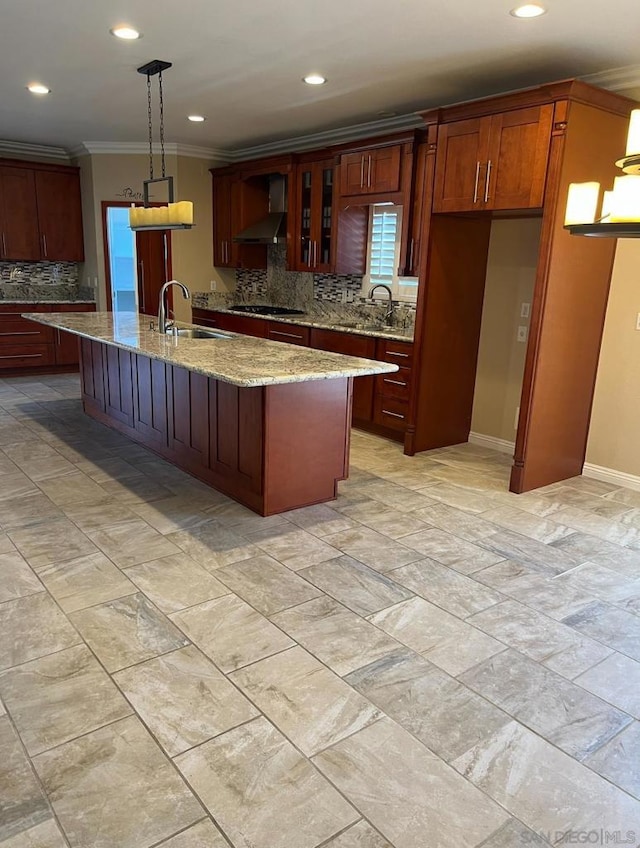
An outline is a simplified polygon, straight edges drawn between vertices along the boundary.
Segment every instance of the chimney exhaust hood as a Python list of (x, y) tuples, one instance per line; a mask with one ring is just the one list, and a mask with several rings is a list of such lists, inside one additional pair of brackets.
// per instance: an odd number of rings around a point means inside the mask
[(281, 244), (286, 242), (287, 228), (286, 219), (287, 197), (287, 180), (285, 176), (277, 174), (269, 176), (269, 211), (266, 217), (257, 223), (248, 227), (232, 238), (233, 242), (241, 244)]

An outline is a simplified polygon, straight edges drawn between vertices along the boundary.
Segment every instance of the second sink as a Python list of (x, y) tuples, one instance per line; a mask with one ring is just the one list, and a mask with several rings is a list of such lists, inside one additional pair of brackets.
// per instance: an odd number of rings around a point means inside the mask
[(233, 338), (233, 335), (213, 329), (196, 327), (194, 328), (175, 328), (167, 335), (176, 336), (181, 338), (198, 339), (224, 339), (228, 340)]

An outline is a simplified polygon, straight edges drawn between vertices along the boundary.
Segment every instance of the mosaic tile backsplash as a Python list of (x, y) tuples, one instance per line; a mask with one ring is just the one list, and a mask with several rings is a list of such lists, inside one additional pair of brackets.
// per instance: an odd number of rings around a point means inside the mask
[(67, 262), (18, 262), (0, 261), (0, 300), (39, 299), (44, 300), (93, 300), (95, 295), (94, 291), (81, 287), (79, 283), (79, 269), (77, 263)]

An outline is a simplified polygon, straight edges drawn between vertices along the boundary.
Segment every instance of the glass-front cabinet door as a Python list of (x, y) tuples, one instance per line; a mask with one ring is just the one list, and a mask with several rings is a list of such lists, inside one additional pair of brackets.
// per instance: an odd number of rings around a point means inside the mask
[(330, 272), (332, 268), (332, 245), (334, 182), (334, 164), (332, 160), (308, 163), (300, 165), (297, 174), (297, 221), (295, 266), (294, 270), (305, 271)]

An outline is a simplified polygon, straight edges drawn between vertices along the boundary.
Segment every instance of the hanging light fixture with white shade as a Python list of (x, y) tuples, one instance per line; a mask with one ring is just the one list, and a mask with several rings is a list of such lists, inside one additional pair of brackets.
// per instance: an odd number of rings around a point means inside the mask
[[(166, 175), (164, 140), (164, 105), (162, 72), (172, 67), (172, 63), (156, 59), (138, 68), (138, 73), (145, 75), (147, 80), (148, 125), (149, 139), (149, 179), (143, 181), (143, 207), (132, 206), (129, 211), (129, 220), (130, 228), (135, 231), (189, 229), (193, 227), (193, 203), (189, 201), (174, 201), (174, 177)], [(152, 89), (151, 77), (158, 75), (159, 109), (159, 133), (161, 164), (161, 177), (154, 177), (153, 142)], [(168, 201), (166, 205), (150, 206), (149, 195), (149, 185), (163, 182), (167, 182)]]
[(600, 186), (599, 182), (571, 183), (569, 187), (564, 226), (573, 235), (596, 237), (629, 238), (640, 238), (640, 108), (631, 112), (625, 156), (614, 163), (624, 172), (624, 176), (615, 177), (612, 191), (604, 191), (601, 209), (601, 214), (597, 218), (597, 209), (600, 196)]

